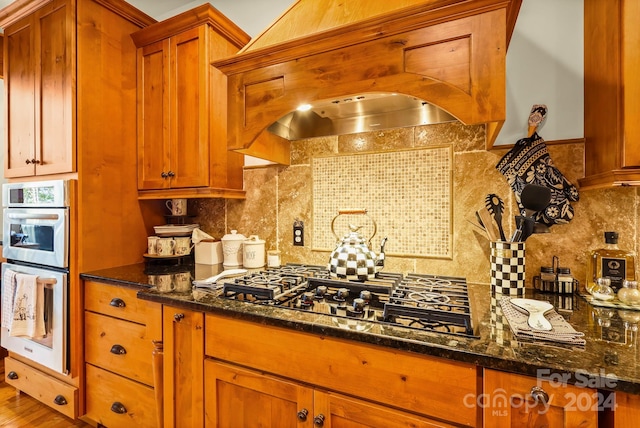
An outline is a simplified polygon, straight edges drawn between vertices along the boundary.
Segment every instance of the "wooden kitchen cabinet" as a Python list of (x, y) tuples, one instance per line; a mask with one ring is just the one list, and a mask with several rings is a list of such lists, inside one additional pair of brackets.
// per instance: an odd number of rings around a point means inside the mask
[(525, 428), (544, 427), (585, 428), (598, 426), (598, 392), (592, 389), (542, 380), (525, 376), (485, 369), (484, 374), (483, 400), (484, 426), (498, 428)]
[(204, 339), (204, 313), (164, 306), (163, 311), (163, 377), (164, 427), (202, 427), (204, 415), (203, 401)]
[(75, 53), (75, 34), (69, 18), (72, 13), (68, 0), (54, 0), (31, 14), (4, 28), (6, 57), (5, 86), (7, 105), (7, 139), (5, 151), (5, 177), (12, 178), (72, 172), (76, 169), (76, 151), (73, 142), (74, 111), (73, 98), (75, 91), (74, 83)]
[[(481, 426), (481, 409), (471, 397), (479, 396), (481, 389), (481, 371), (474, 365), (359, 343), (228, 318), (207, 313), (205, 317), (205, 426), (212, 426), (244, 426), (268, 426), (270, 418), (279, 422), (278, 426), (305, 422), (298, 420), (298, 412), (307, 409), (306, 425), (312, 427), (316, 416), (323, 414), (327, 426), (342, 426), (350, 421), (353, 425), (392, 426), (406, 422), (406, 426)], [(243, 406), (240, 402), (247, 400), (252, 404)], [(231, 402), (233, 411), (227, 410)]]
[(584, 0), (584, 44), (585, 48), (584, 81), (585, 177), (579, 181), (581, 188), (593, 188), (617, 185), (640, 185), (640, 123), (637, 119), (640, 115), (640, 79), (637, 72), (640, 65), (640, 53), (637, 48), (640, 43), (640, 27), (636, 24), (640, 13), (640, 3), (634, 0), (615, 0), (604, 2), (597, 0)]
[(140, 198), (205, 197), (244, 198), (242, 177), (243, 155), (227, 151), (226, 144), (227, 133), (226, 78), (221, 72), (210, 65), (212, 60), (233, 55), (248, 42), (249, 36), (208, 3), (199, 7), (134, 33), (132, 37), (138, 49), (138, 186)]
[(265, 426), (292, 427), (300, 426), (317, 427), (325, 425), (331, 427), (349, 426), (396, 427), (453, 427), (454, 425), (438, 422), (387, 407), (344, 396), (340, 394), (319, 390), (309, 386), (235, 366), (208, 359), (205, 361), (206, 397), (206, 427)]
[(160, 341), (162, 337), (161, 308), (159, 304), (138, 300), (136, 296), (138, 290), (88, 281), (85, 284), (85, 367), (86, 409), (85, 416), (91, 420), (108, 427), (135, 425), (141, 427), (160, 427), (156, 402), (155, 388), (163, 388), (155, 384), (152, 361), (155, 341)]

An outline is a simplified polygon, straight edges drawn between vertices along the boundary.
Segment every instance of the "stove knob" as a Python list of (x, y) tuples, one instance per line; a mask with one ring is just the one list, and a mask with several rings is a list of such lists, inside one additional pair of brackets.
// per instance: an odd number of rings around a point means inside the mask
[(360, 294), (360, 298), (368, 302), (369, 301), (371, 300), (371, 292), (367, 290), (362, 290)]
[(304, 292), (302, 296), (302, 303), (305, 305), (309, 305), (313, 304), (314, 300), (314, 294), (311, 292)]
[(316, 297), (319, 298), (324, 298), (325, 295), (327, 291), (327, 287), (325, 286), (318, 286), (316, 289)]
[(337, 291), (336, 296), (336, 298), (343, 300), (344, 300), (348, 297), (349, 293), (349, 290), (346, 288), (341, 288)]
[(353, 308), (354, 312), (363, 312), (366, 304), (365, 302), (366, 301), (361, 298), (355, 298), (353, 301)]

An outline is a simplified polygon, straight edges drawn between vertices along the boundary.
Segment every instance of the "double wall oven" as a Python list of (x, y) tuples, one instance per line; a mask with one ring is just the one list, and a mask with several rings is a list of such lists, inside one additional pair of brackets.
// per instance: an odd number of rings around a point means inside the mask
[(68, 351), (68, 313), (70, 209), (70, 193), (72, 181), (68, 180), (47, 181), (4, 184), (2, 189), (3, 215), (3, 256), (8, 261), (2, 264), (2, 282), (3, 310), (7, 309), (7, 298), (11, 308), (10, 286), (5, 280), (7, 270), (37, 276), (36, 285), (43, 288), (44, 303), (42, 307), (43, 313), (36, 315), (43, 317), (45, 326), (45, 336), (31, 337), (15, 336), (5, 327), (1, 327), (0, 345), (13, 353), (20, 355), (57, 372), (65, 374), (69, 372)]

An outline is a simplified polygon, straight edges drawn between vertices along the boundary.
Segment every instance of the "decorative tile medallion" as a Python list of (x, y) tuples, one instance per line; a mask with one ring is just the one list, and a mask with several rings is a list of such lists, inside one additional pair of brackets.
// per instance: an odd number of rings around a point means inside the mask
[(333, 250), (336, 246), (336, 239), (331, 230), (332, 221), (341, 209), (366, 209), (368, 214), (345, 214), (338, 217), (334, 224), (334, 231), (341, 240), (349, 231), (349, 225), (362, 226), (359, 231), (366, 240), (376, 231), (370, 248), (377, 253), (383, 237), (388, 237), (386, 251), (387, 255), (439, 258), (452, 258), (452, 145), (445, 145), (412, 150), (312, 158), (313, 182), (313, 212), (312, 249), (317, 250)]

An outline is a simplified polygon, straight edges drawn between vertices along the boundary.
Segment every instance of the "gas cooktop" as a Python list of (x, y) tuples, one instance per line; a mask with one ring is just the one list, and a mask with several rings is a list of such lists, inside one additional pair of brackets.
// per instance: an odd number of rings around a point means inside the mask
[(478, 337), (474, 332), (467, 286), (465, 278), (417, 274), (378, 273), (375, 279), (361, 282), (331, 278), (326, 267), (290, 264), (279, 268), (268, 269), (225, 280), (217, 297), (322, 314), (329, 315), (338, 327), (356, 330), (368, 330), (374, 324), (432, 331), (469, 337)]

